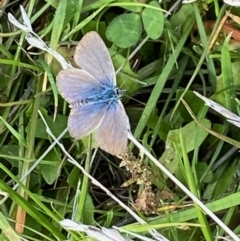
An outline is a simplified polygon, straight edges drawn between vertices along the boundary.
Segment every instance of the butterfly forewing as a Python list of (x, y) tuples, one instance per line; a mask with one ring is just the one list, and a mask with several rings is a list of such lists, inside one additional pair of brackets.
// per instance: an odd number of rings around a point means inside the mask
[(56, 81), (59, 91), (63, 97), (69, 103), (71, 103), (88, 98), (89, 96), (93, 96), (101, 92), (100, 85), (99, 81), (97, 79), (87, 72), (83, 70), (77, 69), (67, 69), (65, 70), (60, 71), (60, 72), (57, 76)]
[(107, 108), (106, 103), (96, 103), (94, 104), (76, 107), (72, 109), (71, 110), (68, 120), (68, 129), (71, 136), (76, 139), (79, 140), (93, 132), (100, 125), (107, 110)]
[(76, 47), (76, 51), (74, 56), (74, 60), (77, 65), (92, 75), (97, 79), (102, 82), (109, 82), (116, 86), (116, 81), (115, 72), (112, 61), (107, 48), (104, 43), (100, 36), (95, 32), (89, 32), (83, 37)]
[(127, 140), (128, 132), (130, 128), (129, 120), (122, 104), (120, 101), (113, 101), (109, 106), (105, 115), (104, 116), (102, 121), (96, 132), (96, 139), (98, 144), (101, 149), (105, 150), (105, 151), (114, 155), (120, 155), (124, 154), (127, 150)]

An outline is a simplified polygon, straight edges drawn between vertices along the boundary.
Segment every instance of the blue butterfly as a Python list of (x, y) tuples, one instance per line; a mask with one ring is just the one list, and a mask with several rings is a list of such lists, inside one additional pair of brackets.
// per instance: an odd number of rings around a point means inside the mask
[(82, 69), (73, 68), (60, 71), (56, 78), (59, 91), (62, 96), (70, 105), (71, 110), (68, 121), (68, 129), (71, 136), (76, 139), (79, 140), (93, 132), (96, 131), (95, 138), (100, 148), (114, 155), (122, 155), (127, 151), (128, 133), (130, 130), (129, 120), (120, 99), (122, 94), (122, 91), (116, 87), (116, 77), (114, 67), (110, 56), (108, 50), (100, 36), (95, 32), (93, 31), (86, 34), (77, 45), (75, 54), (74, 55), (74, 61)]

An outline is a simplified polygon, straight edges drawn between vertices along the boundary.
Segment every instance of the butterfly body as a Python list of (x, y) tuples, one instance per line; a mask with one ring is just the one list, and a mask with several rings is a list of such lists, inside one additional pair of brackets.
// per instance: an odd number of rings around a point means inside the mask
[[(97, 94), (93, 95), (89, 95), (89, 97), (82, 99), (80, 99), (74, 102), (70, 103), (70, 108), (87, 105), (93, 105), (99, 103), (103, 103), (110, 104), (110, 103), (118, 101), (121, 97), (121, 95), (118, 90), (120, 90), (119, 89), (113, 86), (104, 86), (101, 88), (101, 92), (100, 95), (97, 91)], [(92, 92), (95, 92), (93, 88)]]
[(96, 130), (95, 138), (100, 148), (114, 155), (120, 155), (125, 153), (127, 148), (127, 137), (130, 126), (128, 118), (120, 99), (124, 92), (116, 87), (116, 80), (115, 71), (110, 56), (106, 47), (99, 35), (95, 32), (90, 32), (84, 36), (77, 46), (74, 58), (77, 65), (81, 67), (81, 69), (74, 68), (60, 71), (57, 77), (57, 85), (61, 94), (70, 105), (71, 110), (68, 122), (68, 127), (70, 135), (76, 139), (80, 139)]

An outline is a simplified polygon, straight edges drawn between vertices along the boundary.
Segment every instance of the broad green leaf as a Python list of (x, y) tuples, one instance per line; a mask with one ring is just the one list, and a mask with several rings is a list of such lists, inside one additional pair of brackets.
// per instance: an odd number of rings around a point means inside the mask
[(107, 39), (115, 43), (118, 47), (123, 48), (128, 48), (134, 45), (139, 41), (142, 31), (142, 26), (141, 19), (139, 15), (135, 13), (131, 13), (127, 14), (124, 14), (117, 17), (110, 23), (107, 29), (106, 34)]
[(69, 183), (69, 187), (74, 188), (76, 189), (78, 184), (79, 180), (80, 179), (82, 174), (80, 174), (80, 172), (79, 167), (78, 169), (75, 165), (69, 174), (67, 180), (68, 185)]
[[(208, 164), (205, 162), (198, 162), (196, 165), (196, 170), (198, 178), (200, 179), (202, 176), (206, 171), (207, 169), (208, 171)], [(212, 171), (210, 169), (207, 174), (202, 181), (202, 183), (212, 183), (214, 180), (214, 175)]]
[(184, 24), (189, 16), (194, 14), (193, 6), (190, 4), (183, 4), (180, 9), (179, 9), (177, 13), (173, 14), (170, 20), (170, 21), (173, 26), (173, 28), (178, 27)]
[[(184, 94), (184, 99), (188, 104), (193, 111), (194, 113), (198, 113), (200, 109), (204, 104), (203, 104), (202, 100), (199, 99), (201, 98), (196, 98), (196, 95), (191, 91), (187, 91), (185, 95)], [(192, 120), (192, 118), (188, 112), (186, 108), (183, 104), (182, 102), (181, 102), (178, 107), (178, 110), (181, 116), (184, 120), (186, 122), (188, 122)], [(181, 89), (177, 91), (176, 96), (176, 101), (178, 101), (184, 91), (184, 89)]]
[[(168, 122), (163, 119), (162, 120), (160, 124), (160, 128), (158, 133), (159, 137), (163, 140), (166, 140), (168, 133), (172, 128), (171, 124), (168, 120)], [(157, 113), (153, 113), (149, 118), (147, 125), (153, 130), (154, 130), (154, 129), (157, 124), (159, 117)]]
[(24, 235), (26, 235), (30, 237), (31, 237), (35, 236), (36, 232), (40, 232), (42, 231), (42, 227), (41, 223), (40, 223), (35, 219), (29, 215), (27, 215), (26, 222), (25, 226), (30, 227), (24, 231)]
[(54, 183), (58, 176), (58, 172), (59, 166), (61, 162), (60, 152), (59, 147), (56, 147), (50, 151), (44, 159), (44, 164), (42, 161), (41, 164), (39, 166), (41, 173), (46, 182), (51, 185), (52, 184)]
[[(194, 150), (195, 144), (195, 137), (197, 126), (197, 124), (194, 120), (183, 127), (182, 128), (170, 131), (167, 138), (167, 143), (171, 145), (171, 142), (174, 142), (178, 147), (180, 151), (181, 146), (180, 145), (179, 133), (181, 130), (184, 140), (187, 146), (186, 147), (187, 154), (188, 153), (193, 150)], [(197, 138), (199, 143), (196, 145), (201, 145), (201, 144), (204, 140), (207, 137), (208, 133), (207, 131), (201, 128), (198, 132), (198, 138)], [(211, 124), (209, 120), (205, 119), (204, 118), (201, 122), (203, 125), (209, 128), (211, 127)]]
[(87, 194), (85, 202), (84, 210), (83, 215), (83, 223), (86, 224), (91, 225), (95, 223), (94, 216), (95, 209), (91, 196), (88, 194)]
[[(166, 147), (167, 147), (164, 152), (160, 159), (161, 163), (168, 168), (168, 170), (174, 173), (178, 167), (178, 160), (177, 153), (174, 147), (174, 145), (178, 147), (178, 151), (181, 151), (181, 146), (179, 136), (180, 138), (180, 130), (182, 133), (182, 135), (184, 139), (184, 143), (186, 143), (186, 149), (187, 153), (188, 153), (193, 150), (194, 150), (196, 137), (195, 139), (195, 137), (197, 129), (197, 122), (196, 124), (194, 120), (183, 127), (182, 128), (169, 131), (166, 142)], [(202, 128), (201, 127), (198, 131), (198, 138), (197, 136), (198, 143), (198, 147), (204, 141), (208, 134), (209, 133)], [(209, 120), (205, 119), (201, 121), (206, 127), (211, 128), (211, 124)]]
[[(150, 38), (154, 39), (158, 39), (161, 35), (163, 31), (164, 25), (164, 15), (162, 11), (158, 11), (153, 9), (147, 8), (145, 8), (142, 13), (142, 19), (144, 28)], [(159, 5), (157, 2), (153, 1), (152, 1), (148, 4), (155, 7), (159, 7)]]
[(216, 183), (213, 184), (215, 188), (214, 188), (212, 196), (212, 199), (216, 199), (218, 198), (232, 186), (233, 186), (234, 179), (234, 175), (235, 175), (237, 171), (236, 170), (238, 169), (236, 165), (237, 165), (237, 161), (235, 161), (230, 165), (226, 165), (224, 169), (222, 170), (221, 177), (220, 175), (216, 182)]
[[(57, 138), (67, 127), (67, 122), (68, 116), (58, 115), (57, 116), (54, 122), (53, 120), (53, 116), (45, 116), (45, 119), (50, 129)], [(35, 135), (36, 137), (45, 139), (49, 139), (49, 137), (46, 131), (46, 128), (42, 120), (40, 119), (38, 119), (37, 123), (37, 127)], [(62, 137), (64, 138), (69, 138), (70, 136), (68, 133), (67, 134)]]
[[(7, 160), (8, 162), (12, 164), (13, 167), (18, 167), (19, 165), (18, 166), (19, 162), (19, 159), (12, 159), (11, 156), (17, 158), (19, 154), (19, 146), (17, 145), (5, 145), (0, 148), (0, 156)], [(9, 156), (10, 158), (7, 157)]]

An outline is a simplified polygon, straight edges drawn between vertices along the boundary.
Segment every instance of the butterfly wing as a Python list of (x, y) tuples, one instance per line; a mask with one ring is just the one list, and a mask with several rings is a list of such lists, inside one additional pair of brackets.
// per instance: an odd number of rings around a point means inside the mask
[(98, 128), (102, 121), (107, 109), (107, 103), (96, 103), (94, 104), (76, 107), (72, 108), (68, 119), (68, 130), (71, 136), (76, 139), (79, 140), (93, 132), (94, 130)]
[(76, 50), (74, 57), (74, 60), (77, 65), (83, 69), (88, 72), (101, 82), (106, 82), (107, 80), (109, 84), (116, 85), (116, 79), (114, 67), (110, 56), (108, 50), (100, 36), (95, 32), (93, 31), (86, 34), (77, 45)]
[(74, 68), (75, 69), (68, 69), (60, 71), (56, 78), (56, 82), (59, 90), (64, 99), (69, 103), (72, 103), (78, 100), (81, 100), (91, 96), (94, 96), (100, 92), (101, 92), (101, 83), (93, 76), (87, 72), (83, 70)]
[(104, 116), (102, 121), (96, 133), (96, 140), (100, 148), (111, 154), (116, 155), (120, 155), (124, 154), (127, 150), (127, 141), (128, 132), (130, 128), (129, 120), (122, 104), (120, 101), (113, 101), (109, 106), (105, 115)]

